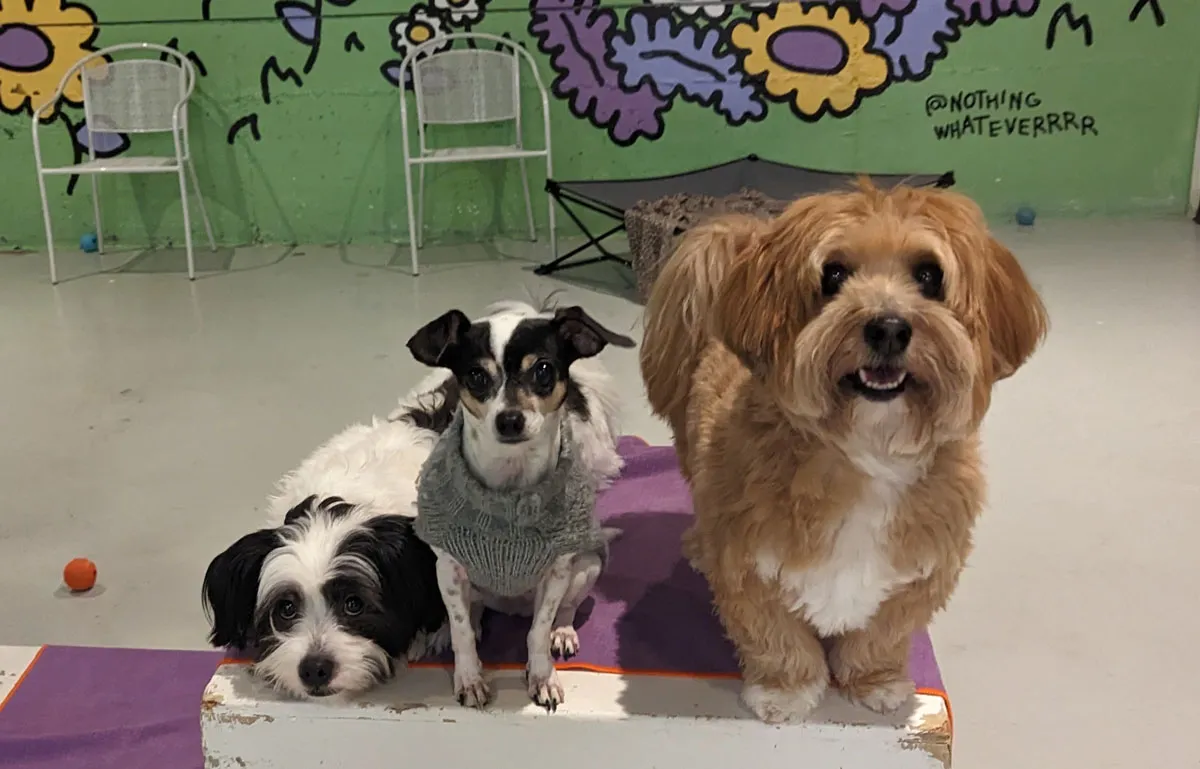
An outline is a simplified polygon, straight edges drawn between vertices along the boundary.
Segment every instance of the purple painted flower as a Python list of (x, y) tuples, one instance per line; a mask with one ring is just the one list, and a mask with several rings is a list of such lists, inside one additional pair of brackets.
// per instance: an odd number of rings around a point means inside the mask
[(888, 59), (891, 81), (923, 80), (932, 70), (934, 63), (947, 55), (947, 44), (958, 39), (961, 19), (949, 0), (921, 0), (908, 13), (901, 15), (885, 12), (871, 22), (874, 31), (871, 49), (885, 55)]
[(651, 15), (634, 8), (627, 15), (627, 32), (612, 39), (612, 60), (621, 70), (621, 82), (626, 89), (633, 89), (644, 83), (651, 84), (657, 94), (666, 99), (679, 95), (686, 100), (711, 107), (733, 125), (764, 118), (767, 109), (740, 65), (738, 57), (730, 52), (717, 52), (723, 40), (720, 30), (710, 27), (701, 28), (676, 22), (671, 16)]
[(863, 18), (870, 20), (878, 17), (881, 13), (886, 12), (898, 15), (906, 13), (918, 4), (917, 0), (859, 0), (860, 12)]
[(1038, 8), (1040, 0), (951, 0), (951, 4), (961, 15), (966, 24), (971, 24), (977, 22), (987, 25), (999, 18), (1011, 15), (1026, 17), (1033, 15)]
[[(112, 157), (122, 153), (130, 147), (130, 139), (128, 135), (110, 130), (105, 130), (101, 124), (94, 129), (90, 129), (86, 121), (82, 121), (75, 127), (73, 138), (81, 150), (81, 156), (87, 156), (90, 148), (94, 151), (96, 157), (105, 158)], [(98, 123), (102, 122), (103, 118), (97, 118)]]
[(296, 0), (281, 0), (275, 4), (276, 15), (283, 23), (285, 28), (292, 37), (303, 44), (311, 46), (316, 42), (319, 34), (319, 18), (315, 9), (312, 5)]
[(619, 71), (610, 63), (608, 56), (617, 18), (614, 10), (597, 7), (596, 0), (584, 0), (577, 6), (570, 0), (532, 0), (529, 32), (537, 39), (537, 49), (550, 56), (550, 66), (558, 74), (551, 87), (555, 95), (566, 100), (572, 114), (606, 130), (615, 143), (628, 146), (641, 137), (655, 139), (663, 134), (663, 114), (670, 108), (670, 102), (656, 94), (651, 86), (645, 83), (633, 88), (623, 87)]

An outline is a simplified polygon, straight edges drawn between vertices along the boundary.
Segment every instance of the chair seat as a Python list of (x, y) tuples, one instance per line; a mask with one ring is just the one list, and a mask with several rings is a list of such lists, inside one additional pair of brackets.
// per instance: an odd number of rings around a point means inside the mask
[(496, 159), (533, 158), (547, 157), (547, 151), (543, 149), (524, 149), (511, 145), (457, 147), (437, 149), (427, 149), (422, 156), (412, 158), (412, 163), (433, 163)]
[(121, 156), (110, 158), (100, 158), (68, 166), (43, 168), (42, 172), (47, 175), (88, 174), (113, 172), (122, 173), (149, 173), (178, 171), (179, 167), (176, 158), (156, 156)]

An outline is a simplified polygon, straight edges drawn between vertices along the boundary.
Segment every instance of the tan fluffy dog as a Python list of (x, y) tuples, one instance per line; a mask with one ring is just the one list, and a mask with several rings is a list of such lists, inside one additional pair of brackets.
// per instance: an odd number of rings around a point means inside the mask
[(906, 666), (910, 635), (947, 603), (971, 547), (971, 530), (985, 499), (977, 433), (995, 384), (1023, 364), (1047, 331), (1046, 310), (1013, 255), (990, 235), (978, 207), (952, 192), (904, 187), (882, 192), (863, 180), (856, 190), (800, 199), (775, 221), (738, 217), (715, 220), (687, 234), (657, 280), (648, 304), (641, 363), (651, 405), (673, 428), (681, 465), (692, 486), (696, 521), (686, 536), (685, 553), (710, 582), (722, 621), (741, 658), (744, 702), (765, 722), (800, 720), (816, 705), (832, 679), (849, 697), (879, 712), (902, 706), (913, 690)]

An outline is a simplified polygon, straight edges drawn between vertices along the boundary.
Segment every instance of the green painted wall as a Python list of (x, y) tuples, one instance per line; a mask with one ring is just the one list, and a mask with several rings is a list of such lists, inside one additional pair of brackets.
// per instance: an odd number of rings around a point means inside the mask
[[(997, 216), (1027, 202), (1044, 214), (1182, 214), (1186, 203), (1200, 92), (1200, 3), (1181, 0), (1095, 0), (1075, 4), (1034, 0), (861, 0), (853, 13), (841, 3), (693, 9), (582, 0), (572, 13), (569, 0), (433, 0), (414, 9), (410, 0), (170, 0), (0, 0), (0, 248), (42, 248), (43, 236), (30, 139), (29, 93), (45, 95), (82, 50), (130, 41), (173, 42), (204, 65), (192, 114), (193, 144), (201, 182), (220, 240), (229, 243), (406, 240), (406, 226), (397, 93), (381, 70), (423, 20), (478, 31), (510, 35), (528, 45), (547, 84), (566, 73), (551, 103), (557, 177), (605, 178), (677, 172), (753, 152), (778, 160), (831, 169), (890, 171), (956, 170), (961, 187)], [(521, 230), (524, 222), (516, 167), (496, 164), (441, 168), (430, 172), (428, 217), (431, 239), (465, 239)], [(181, 223), (174, 177), (102, 178), (107, 231), (133, 243), (178, 241)], [(68, 195), (67, 177), (48, 182), (57, 236), (68, 243), (92, 228), (88, 180)], [(71, 163), (83, 109), (65, 103), (42, 128), (48, 163)], [(598, 101), (572, 100), (565, 87), (597, 78), (606, 84)], [(152, 137), (134, 136), (124, 154), (144, 154), (168, 146)], [(301, 84), (268, 74), (266, 104), (261, 74), (271, 56)], [(561, 39), (582, 49), (549, 54)], [(978, 92), (1005, 92), (1003, 108)], [(540, 168), (530, 168), (536, 190), (545, 179)], [(258, 139), (245, 120), (256, 114)], [(36, 39), (54, 46), (38, 53)]]

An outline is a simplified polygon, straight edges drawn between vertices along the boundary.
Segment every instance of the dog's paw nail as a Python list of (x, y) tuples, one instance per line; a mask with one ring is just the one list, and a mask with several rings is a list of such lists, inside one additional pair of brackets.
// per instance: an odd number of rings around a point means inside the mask
[(580, 645), (577, 632), (573, 627), (555, 628), (551, 634), (551, 652), (557, 658), (566, 660), (578, 655)]
[(491, 698), (491, 693), (487, 684), (481, 677), (473, 676), (456, 676), (455, 685), (455, 690), (459, 704), (466, 707), (481, 708), (487, 705)]
[(558, 705), (565, 701), (564, 692), (556, 672), (552, 669), (548, 676), (534, 675), (527, 670), (526, 674), (528, 693), (532, 701), (537, 705), (546, 709), (548, 713), (556, 713)]

